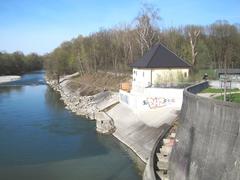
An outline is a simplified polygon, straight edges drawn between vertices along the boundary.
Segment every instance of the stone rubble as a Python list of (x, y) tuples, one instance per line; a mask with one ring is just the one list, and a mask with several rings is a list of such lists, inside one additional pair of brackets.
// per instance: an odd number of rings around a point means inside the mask
[(96, 128), (97, 132), (107, 134), (112, 134), (115, 130), (114, 121), (108, 116), (104, 113), (104, 110), (118, 103), (118, 93), (114, 93), (109, 91), (104, 91), (99, 93), (92, 96), (81, 96), (79, 92), (81, 91), (77, 90), (73, 92), (69, 89), (67, 85), (69, 81), (70, 80), (66, 79), (59, 84), (58, 84), (56, 80), (50, 80), (46, 78), (46, 81), (49, 86), (60, 93), (61, 97), (60, 99), (64, 102), (66, 106), (65, 108), (77, 114), (78, 115), (84, 116), (91, 120), (96, 120)]

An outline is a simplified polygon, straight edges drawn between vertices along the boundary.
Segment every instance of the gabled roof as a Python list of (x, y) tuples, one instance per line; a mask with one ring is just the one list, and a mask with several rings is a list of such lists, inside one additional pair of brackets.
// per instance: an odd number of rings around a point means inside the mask
[(145, 53), (143, 57), (136, 61), (131, 65), (131, 67), (140, 68), (190, 68), (191, 66), (189, 63), (180, 58), (174, 53), (163, 45), (161, 44), (156, 44), (146, 53)]

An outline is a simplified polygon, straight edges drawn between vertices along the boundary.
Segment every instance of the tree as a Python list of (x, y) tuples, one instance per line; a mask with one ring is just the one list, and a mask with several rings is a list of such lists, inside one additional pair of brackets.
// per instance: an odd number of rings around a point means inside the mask
[(141, 51), (141, 55), (143, 55), (145, 51), (146, 51), (152, 47), (155, 43), (159, 42), (159, 30), (158, 25), (157, 25), (160, 19), (161, 19), (158, 12), (158, 9), (156, 9), (152, 6), (147, 4), (145, 4), (142, 9), (140, 13), (137, 17), (136, 20), (137, 24), (136, 26), (137, 38), (137, 42), (139, 43)]
[(197, 57), (198, 53), (196, 46), (197, 48), (197, 45), (199, 38), (201, 30), (201, 28), (197, 26), (186, 26), (185, 29), (186, 34), (187, 32), (189, 43), (190, 43), (191, 51), (191, 62), (192, 66), (191, 73), (193, 73), (195, 69), (197, 61)]
[(210, 35), (216, 47), (215, 52), (214, 52), (217, 58), (218, 58), (219, 68), (223, 68), (224, 70), (224, 101), (226, 101), (227, 85), (227, 70), (230, 64), (233, 60), (233, 54), (236, 42), (237, 33), (238, 33), (237, 29), (235, 26), (231, 25), (226, 21), (217, 21), (217, 22), (211, 25), (209, 31), (210, 29)]

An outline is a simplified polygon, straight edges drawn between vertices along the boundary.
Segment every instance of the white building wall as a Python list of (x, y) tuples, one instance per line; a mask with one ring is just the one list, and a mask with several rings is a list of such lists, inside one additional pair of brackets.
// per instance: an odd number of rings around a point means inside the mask
[(134, 91), (140, 91), (138, 90), (146, 87), (147, 87), (151, 85), (151, 70), (149, 69), (140, 69), (134, 68), (133, 71), (132, 89)]
[(120, 103), (122, 103), (126, 105), (130, 108), (132, 109), (145, 110), (153, 109), (165, 107), (173, 107), (178, 110), (182, 109), (181, 108), (183, 95), (183, 89), (165, 88), (144, 88), (144, 92), (142, 93), (136, 93), (132, 92), (130, 93), (120, 90), (119, 95)]

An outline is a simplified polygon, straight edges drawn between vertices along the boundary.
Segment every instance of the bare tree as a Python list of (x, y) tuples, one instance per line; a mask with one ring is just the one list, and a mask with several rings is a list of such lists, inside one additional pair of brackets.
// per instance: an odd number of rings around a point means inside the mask
[(201, 31), (201, 29), (199, 27), (195, 26), (186, 26), (186, 31), (189, 41), (191, 49), (191, 60), (192, 66), (191, 73), (193, 73), (195, 69), (197, 61), (197, 57), (198, 53), (196, 46), (197, 46), (197, 42), (198, 42)]
[(160, 19), (161, 19), (159, 15), (159, 11), (158, 9), (154, 9), (153, 6), (145, 4), (142, 9), (142, 10), (136, 19), (137, 23), (136, 27), (137, 31), (136, 31), (138, 36), (137, 37), (137, 42), (139, 43), (141, 52), (141, 55), (143, 55), (145, 50), (147, 50), (151, 48), (151, 46), (152, 46), (159, 41), (159, 37), (158, 34), (159, 30), (157, 24)]

